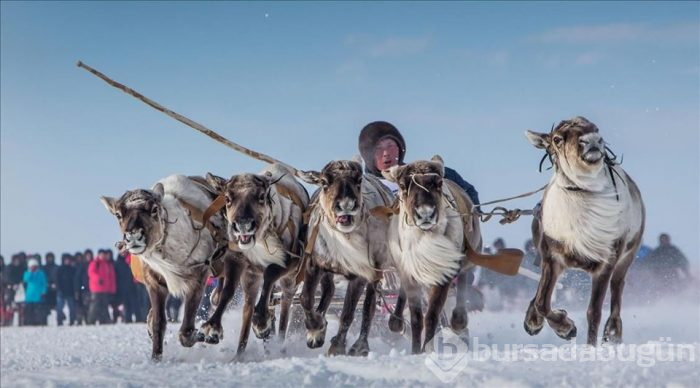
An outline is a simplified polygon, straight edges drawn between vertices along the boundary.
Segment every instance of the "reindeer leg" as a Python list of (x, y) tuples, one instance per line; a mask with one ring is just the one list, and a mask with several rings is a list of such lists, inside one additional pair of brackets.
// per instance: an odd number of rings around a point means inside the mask
[(321, 278), (321, 269), (310, 260), (306, 270), (300, 301), (305, 314), (305, 324), (307, 331), (307, 346), (310, 348), (317, 348), (323, 345), (325, 338), (325, 333), (326, 323), (324, 317), (314, 310), (315, 297), (316, 289)]
[(360, 334), (356, 342), (351, 347), (348, 354), (351, 356), (367, 356), (369, 352), (368, 338), (372, 322), (376, 308), (376, 288), (377, 282), (367, 282), (366, 287), (365, 299), (363, 305), (363, 310)]
[(181, 326), (179, 330), (179, 342), (184, 347), (191, 347), (197, 342), (198, 338), (197, 331), (195, 327), (195, 321), (198, 308), (201, 301), (205, 285), (206, 275), (203, 275), (199, 285), (189, 292), (185, 297), (185, 304), (184, 315)]
[(245, 266), (238, 261), (230, 260), (225, 261), (225, 276), (220, 281), (216, 288), (222, 290), (217, 293), (217, 302), (215, 310), (207, 321), (202, 325), (200, 330), (205, 342), (211, 344), (218, 344), (223, 338), (222, 317), (228, 304), (233, 297), (241, 275)]
[(321, 297), (316, 311), (324, 317), (332, 301), (333, 296), (335, 291), (334, 274), (330, 272), (326, 272), (321, 278)]
[(255, 307), (252, 319), (253, 330), (257, 338), (263, 339), (267, 339), (272, 332), (274, 324), (274, 312), (270, 314), (269, 303), (273, 287), (276, 282), (289, 271), (290, 266), (282, 267), (276, 264), (270, 264), (265, 268), (263, 276), (263, 285), (259, 299)]
[(556, 281), (551, 280), (551, 274), (549, 270), (551, 266), (552, 258), (548, 256), (543, 255), (541, 275), (538, 285), (538, 288), (534, 297), (531, 301), (527, 310), (524, 324), (524, 328), (527, 333), (532, 336), (537, 335), (542, 329), (544, 325), (544, 315), (538, 310), (536, 306), (543, 299), (547, 289), (551, 286), (552, 288), (556, 286)]
[(446, 300), (450, 285), (448, 281), (446, 284), (431, 287), (429, 294), (428, 307), (425, 318), (425, 337), (423, 349), (424, 352), (432, 352), (432, 346), (425, 347), (434, 337), (439, 321), (439, 317), (443, 309)]
[(296, 278), (288, 276), (281, 279), (282, 296), (280, 304), (280, 322), (278, 332), (280, 338), (280, 342), (284, 342), (288, 325), (290, 309), (296, 288)]
[(246, 273), (243, 280), (244, 302), (241, 324), (241, 330), (239, 336), (239, 343), (237, 349), (237, 358), (241, 357), (247, 346), (251, 325), (251, 320), (253, 313), (256, 297), (257, 297), (261, 279), (258, 273), (256, 273), (253, 269), (249, 269)]
[(148, 317), (148, 326), (152, 341), (152, 352), (151, 359), (158, 362), (162, 359), (163, 347), (163, 342), (165, 333), (166, 325), (165, 302), (168, 295), (168, 288), (153, 279), (149, 279), (146, 283), (151, 305)]
[(403, 318), (403, 314), (407, 298), (406, 293), (403, 287), (400, 287), (399, 294), (393, 312), (390, 316), (388, 324), (390, 331), (397, 333), (403, 334), (405, 330), (405, 327)]
[(414, 282), (401, 277), (402, 288), (405, 292), (407, 298), (410, 314), (412, 345), (412, 354), (420, 354), (422, 346), (423, 317), (421, 287)]
[(468, 324), (467, 307), (467, 297), (469, 288), (471, 284), (470, 279), (470, 273), (466, 270), (464, 270), (457, 275), (457, 285), (456, 304), (451, 316), (450, 323), (451, 328), (456, 333), (460, 333), (466, 330)]
[(345, 354), (346, 342), (346, 335), (352, 323), (357, 304), (363, 288), (367, 282), (364, 279), (356, 277), (349, 282), (340, 319), (340, 324), (338, 332), (331, 340), (331, 345), (327, 354), (330, 356), (341, 355)]
[(559, 337), (566, 340), (576, 337), (577, 330), (574, 323), (567, 315), (566, 310), (551, 309), (551, 299), (558, 277), (563, 271), (564, 267), (560, 262), (550, 257), (545, 263), (543, 260), (542, 276), (534, 302), (534, 306), (537, 313), (545, 317), (548, 323)]
[(611, 290), (611, 310), (609, 318), (606, 322), (604, 330), (603, 341), (618, 344), (622, 342), (622, 321), (620, 316), (622, 299), (626, 274), (632, 262), (637, 249), (636, 248), (627, 254), (633, 257), (625, 257), (621, 263), (613, 271), (610, 284)]
[(600, 273), (593, 275), (592, 284), (591, 295), (587, 311), (588, 329), (587, 343), (593, 346), (597, 346), (597, 335), (599, 326), (601, 319), (601, 312), (603, 303), (605, 298), (612, 273), (612, 266), (606, 265), (601, 271)]

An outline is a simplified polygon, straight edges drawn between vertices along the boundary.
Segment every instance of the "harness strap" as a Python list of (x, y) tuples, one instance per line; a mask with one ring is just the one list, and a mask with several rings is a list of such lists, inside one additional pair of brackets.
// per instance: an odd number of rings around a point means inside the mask
[(279, 195), (280, 195), (290, 200), (300, 209), (304, 211), (305, 207), (303, 202), (299, 196), (292, 190), (286, 187), (285, 185), (278, 183), (275, 187)]
[(190, 213), (190, 217), (195, 221), (201, 224), (208, 229), (215, 241), (220, 243), (228, 240), (222, 236), (220, 230), (217, 230), (212, 223), (208, 221), (212, 214), (219, 210), (213, 211), (207, 218), (207, 213), (211, 210), (216, 201), (203, 213), (195, 206), (184, 200), (180, 198), (178, 198), (179, 203)]
[(314, 245), (319, 233), (321, 217), (318, 217), (318, 218), (315, 223), (311, 228), (309, 237), (308, 237), (306, 246), (304, 250), (305, 255), (309, 255), (312, 253)]
[(211, 217), (222, 209), (225, 205), (225, 197), (222, 195), (218, 195), (205, 211), (202, 216), (202, 222), (207, 223)]

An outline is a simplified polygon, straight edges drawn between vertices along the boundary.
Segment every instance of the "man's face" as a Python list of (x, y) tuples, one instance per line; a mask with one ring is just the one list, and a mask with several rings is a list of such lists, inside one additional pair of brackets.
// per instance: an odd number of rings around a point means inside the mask
[(376, 146), (374, 155), (375, 165), (379, 171), (382, 171), (388, 169), (393, 166), (398, 164), (399, 158), (399, 146), (392, 138), (386, 138), (379, 141)]

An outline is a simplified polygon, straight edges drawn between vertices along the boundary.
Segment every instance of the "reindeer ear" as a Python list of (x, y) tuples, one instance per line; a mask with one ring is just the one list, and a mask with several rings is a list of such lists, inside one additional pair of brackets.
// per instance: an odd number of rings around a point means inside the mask
[(444, 161), (440, 155), (435, 155), (431, 158), (431, 162), (436, 163), (440, 165), (441, 173), (442, 176), (446, 175), (445, 174)]
[(159, 182), (155, 184), (151, 190), (159, 199), (162, 199), (164, 196), (164, 187), (162, 183)]
[(114, 215), (117, 211), (116, 206), (117, 199), (111, 197), (101, 196), (100, 199), (101, 202), (110, 213)]
[(225, 187), (227, 182), (224, 178), (214, 175), (208, 172), (206, 175), (206, 180), (213, 188), (217, 193), (221, 194), (225, 191)]
[(382, 170), (382, 176), (389, 181), (394, 183), (398, 183), (398, 181), (399, 177), (404, 170), (406, 166), (401, 166), (395, 165), (386, 170)]
[(317, 171), (299, 171), (299, 172), (297, 176), (303, 181), (309, 184), (317, 185), (321, 185), (321, 173)]
[(531, 144), (535, 147), (541, 149), (545, 149), (549, 146), (550, 142), (550, 134), (540, 133), (528, 130), (526, 132), (526, 136)]

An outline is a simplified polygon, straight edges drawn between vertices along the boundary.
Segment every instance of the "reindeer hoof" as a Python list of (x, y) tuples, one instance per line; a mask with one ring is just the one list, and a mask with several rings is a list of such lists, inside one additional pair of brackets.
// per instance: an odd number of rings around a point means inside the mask
[(398, 317), (392, 315), (389, 319), (388, 325), (391, 332), (398, 333), (403, 335), (405, 331), (405, 328), (404, 321)]
[(457, 308), (453, 310), (452, 315), (450, 321), (450, 326), (454, 332), (460, 332), (464, 330), (467, 326), (468, 322), (467, 316), (467, 312), (465, 308)]
[(253, 330), (257, 338), (262, 339), (268, 339), (274, 330), (275, 318), (274, 313), (268, 315), (266, 321), (264, 318), (257, 316), (253, 316)]
[(211, 344), (217, 344), (220, 342), (220, 338), (218, 334), (215, 333), (207, 336), (206, 335), (205, 341), (206, 343)]
[(324, 345), (327, 327), (327, 321), (323, 318), (323, 326), (319, 329), (307, 329), (307, 346), (313, 349), (321, 347)]
[(544, 317), (540, 314), (537, 311), (533, 304), (531, 303), (527, 311), (526, 316), (524, 322), (524, 328), (527, 333), (532, 336), (537, 335), (542, 329), (544, 325)]
[(331, 345), (327, 353), (328, 356), (332, 356), (345, 355), (346, 353), (346, 344), (345, 339), (341, 340), (336, 336), (331, 339)]
[(194, 344), (198, 342), (198, 333), (194, 328), (179, 332), (179, 340), (180, 344), (184, 347), (190, 347), (194, 346)]
[(353, 356), (357, 356), (366, 357), (368, 354), (370, 349), (367, 341), (365, 338), (364, 340), (358, 339), (353, 345), (348, 352), (348, 355)]
[(559, 327), (555, 329), (555, 333), (561, 338), (567, 341), (577, 336), (577, 329), (575, 325), (571, 319), (566, 318), (563, 324)]
[(162, 353), (152, 353), (151, 358), (152, 361), (154, 362), (158, 362), (162, 361)]
[(524, 328), (527, 333), (532, 336), (539, 334), (543, 327), (543, 325), (539, 325), (533, 324), (525, 320), (524, 324)]
[(217, 324), (214, 324), (209, 322), (205, 322), (201, 327), (200, 331), (197, 335), (197, 340), (200, 342), (205, 342), (209, 344), (218, 344), (223, 338), (223, 330), (221, 326)]
[(614, 318), (610, 317), (606, 323), (604, 331), (603, 342), (607, 343), (618, 344), (622, 344), (622, 323), (620, 318)]

